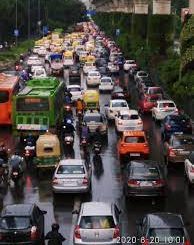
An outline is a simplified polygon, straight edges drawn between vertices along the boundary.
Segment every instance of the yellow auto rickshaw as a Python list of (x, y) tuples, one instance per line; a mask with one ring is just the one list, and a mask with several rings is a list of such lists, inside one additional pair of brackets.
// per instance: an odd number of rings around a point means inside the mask
[(99, 109), (99, 92), (95, 90), (87, 90), (84, 92), (83, 99), (83, 100), (85, 104), (85, 108), (86, 110), (89, 109)]
[(61, 154), (60, 142), (58, 136), (49, 132), (47, 132), (43, 135), (40, 135), (37, 141), (36, 142), (36, 156), (34, 159), (34, 163), (38, 169), (48, 169), (53, 168), (59, 163)]
[(87, 58), (87, 62), (94, 63), (95, 63), (96, 59), (95, 56), (91, 55), (88, 55)]

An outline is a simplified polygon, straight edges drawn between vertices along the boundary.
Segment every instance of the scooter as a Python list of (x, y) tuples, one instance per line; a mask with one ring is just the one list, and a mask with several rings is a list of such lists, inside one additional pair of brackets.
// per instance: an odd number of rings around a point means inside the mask
[(64, 136), (64, 145), (67, 147), (73, 147), (74, 141), (74, 137), (73, 133), (65, 133)]

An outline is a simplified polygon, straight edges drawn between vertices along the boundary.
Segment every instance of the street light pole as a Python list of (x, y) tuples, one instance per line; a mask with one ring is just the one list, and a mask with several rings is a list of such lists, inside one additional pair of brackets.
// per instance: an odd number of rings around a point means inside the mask
[[(16, 13), (15, 11), (15, 18), (16, 16), (15, 23), (15, 29), (17, 33), (18, 27), (18, 0), (16, 0), (15, 5), (16, 3), (15, 9)], [(15, 34), (15, 44), (17, 47), (18, 37), (18, 36), (16, 32)]]
[(28, 39), (30, 39), (31, 33), (30, 34), (31, 22), (30, 9), (31, 4), (31, 0), (28, 0)]

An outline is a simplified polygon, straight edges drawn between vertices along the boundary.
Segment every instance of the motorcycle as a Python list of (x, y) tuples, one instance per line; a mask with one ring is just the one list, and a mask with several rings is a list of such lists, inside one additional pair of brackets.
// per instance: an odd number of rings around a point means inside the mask
[(15, 183), (13, 184), (17, 185), (19, 181), (23, 176), (23, 173), (18, 169), (12, 169), (11, 172), (11, 180)]
[(84, 155), (84, 157), (85, 159), (88, 154), (88, 141), (86, 137), (82, 137), (80, 145), (82, 147)]
[(93, 150), (95, 155), (99, 155), (101, 152), (101, 150), (102, 146), (100, 142), (95, 142), (93, 148)]
[(74, 137), (73, 133), (65, 133), (64, 136), (64, 145), (67, 147), (73, 147), (74, 141)]
[(72, 106), (69, 104), (65, 104), (64, 107), (64, 114), (65, 116), (70, 115), (72, 116), (73, 115)]
[(29, 141), (26, 139), (24, 139), (24, 141), (26, 144), (24, 148), (24, 158), (27, 166), (32, 162), (34, 157), (35, 157), (35, 146), (33, 142)]

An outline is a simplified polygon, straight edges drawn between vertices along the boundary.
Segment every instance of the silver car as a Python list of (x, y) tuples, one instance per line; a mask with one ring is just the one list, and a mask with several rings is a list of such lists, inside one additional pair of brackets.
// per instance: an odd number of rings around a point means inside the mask
[(52, 188), (54, 193), (77, 193), (88, 192), (90, 191), (91, 181), (91, 167), (88, 163), (81, 159), (65, 159), (60, 161), (54, 173), (53, 179), (52, 182)]
[(119, 240), (120, 234), (120, 224), (119, 217), (121, 212), (115, 204), (100, 202), (86, 202), (82, 203), (77, 223), (75, 227), (73, 240), (75, 245), (115, 245), (121, 242)]

